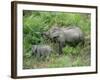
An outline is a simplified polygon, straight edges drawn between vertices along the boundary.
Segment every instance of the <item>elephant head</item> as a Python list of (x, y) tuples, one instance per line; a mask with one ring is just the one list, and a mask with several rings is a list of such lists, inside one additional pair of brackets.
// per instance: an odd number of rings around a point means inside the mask
[(61, 33), (61, 29), (58, 27), (52, 27), (51, 29), (46, 32), (43, 32), (43, 34), (45, 37), (54, 41), (59, 37)]

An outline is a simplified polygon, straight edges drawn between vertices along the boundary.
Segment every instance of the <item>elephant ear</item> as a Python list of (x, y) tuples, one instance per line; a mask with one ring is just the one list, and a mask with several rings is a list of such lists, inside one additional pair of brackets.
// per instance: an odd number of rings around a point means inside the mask
[(60, 34), (58, 38), (58, 42), (59, 41), (64, 43), (65, 42), (65, 38), (64, 34)]

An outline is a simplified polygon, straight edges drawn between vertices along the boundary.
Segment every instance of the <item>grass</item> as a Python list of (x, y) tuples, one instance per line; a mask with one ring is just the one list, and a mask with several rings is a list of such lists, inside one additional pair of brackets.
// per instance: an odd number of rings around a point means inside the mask
[(36, 58), (32, 57), (33, 58), (25, 58), (24, 62), (25, 60), (24, 64), (25, 62), (24, 67), (24, 69), (28, 69), (33, 68), (31, 69), (38, 68), (54, 68), (59, 67), (57, 68), (62, 67), (71, 67), (86, 66), (90, 66), (90, 55), (88, 54), (84, 54), (84, 56), (79, 55), (77, 56), (70, 54), (66, 55), (54, 56), (50, 57), (48, 61), (37, 61)]
[[(34, 11), (24, 10), (23, 13), (23, 45), (23, 63), (23, 69), (28, 69), (41, 68), (45, 68), (62, 67), (68, 67), (85, 66), (90, 66), (91, 64), (91, 60), (90, 62), (91, 56), (90, 58), (91, 54), (90, 40), (91, 24), (91, 19), (90, 17), (91, 15), (87, 13), (77, 13), (53, 12)], [(49, 60), (43, 61), (39, 61), (33, 56), (31, 56), (32, 52), (31, 47), (33, 44), (45, 44), (46, 42), (46, 40), (40, 35), (42, 31), (43, 32), (49, 30), (54, 24), (56, 24), (61, 27), (75, 26), (80, 27), (83, 32), (84, 32), (85, 38), (85, 42), (84, 47), (83, 47), (79, 45), (76, 47), (72, 47), (68, 45), (67, 46), (63, 48), (63, 55), (57, 55), (57, 53), (52, 53), (52, 54), (49, 58)], [(55, 50), (57, 45), (55, 46), (54, 46), (55, 44), (49, 42), (48, 40), (48, 44), (52, 46)]]

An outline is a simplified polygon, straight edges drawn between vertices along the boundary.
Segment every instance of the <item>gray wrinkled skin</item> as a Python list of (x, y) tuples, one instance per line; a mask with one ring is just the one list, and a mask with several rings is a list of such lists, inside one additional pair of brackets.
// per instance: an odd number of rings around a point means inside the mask
[(45, 59), (49, 57), (51, 53), (52, 50), (50, 46), (48, 45), (32, 45), (32, 52), (34, 55), (35, 56), (39, 59), (42, 58), (40, 59)]
[(44, 33), (44, 35), (51, 39), (51, 40), (56, 41), (59, 43), (59, 54), (63, 53), (62, 52), (62, 48), (67, 44), (72, 46), (76, 46), (79, 42), (84, 42), (84, 37), (83, 33), (79, 27), (68, 27), (64, 28), (63, 26), (63, 28), (57, 27), (52, 27), (51, 29)]

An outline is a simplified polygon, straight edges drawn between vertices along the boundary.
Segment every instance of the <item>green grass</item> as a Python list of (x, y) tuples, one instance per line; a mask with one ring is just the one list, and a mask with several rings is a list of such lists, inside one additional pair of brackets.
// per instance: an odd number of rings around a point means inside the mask
[(49, 68), (64, 67), (71, 67), (86, 66), (90, 66), (90, 54), (86, 53), (85, 52), (83, 56), (82, 52), (81, 55), (76, 55), (78, 56), (70, 54), (66, 55), (54, 56), (50, 57), (49, 60), (43, 61), (37, 61), (36, 58), (32, 57), (30, 57), (32, 58), (28, 57), (23, 60), (25, 61), (24, 64), (24, 69), (37, 68)]
[[(23, 67), (24, 69), (39, 68), (44, 68), (61, 67), (65, 67), (82, 66), (87, 66), (91, 65), (91, 63), (90, 59), (91, 53), (90, 40), (91, 24), (90, 20), (91, 22), (90, 14), (86, 13), (72, 13), (58, 12), (54, 12), (32, 11), (24, 10), (23, 13), (23, 49)], [(51, 27), (55, 25), (55, 24), (61, 27), (76, 26), (80, 27), (83, 32), (84, 32), (85, 38), (85, 43), (84, 47), (83, 47), (79, 45), (76, 47), (72, 47), (67, 45), (67, 46), (63, 48), (63, 55), (59, 56), (58, 56), (56, 52), (56, 54), (52, 53), (51, 58), (50, 56), (49, 60), (43, 61), (39, 61), (33, 56), (31, 56), (32, 52), (31, 50), (31, 46), (34, 44), (42, 44), (46, 43), (46, 40), (40, 35), (42, 31), (43, 32), (49, 30)], [(55, 48), (56, 48), (52, 42), (51, 44), (49, 40), (48, 43), (48, 44)]]

